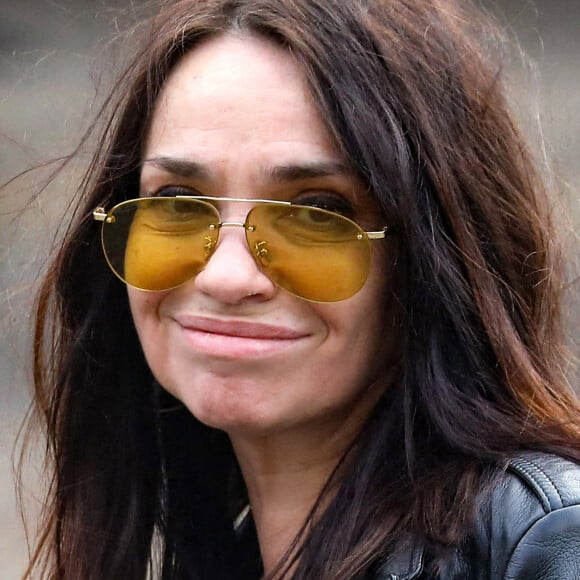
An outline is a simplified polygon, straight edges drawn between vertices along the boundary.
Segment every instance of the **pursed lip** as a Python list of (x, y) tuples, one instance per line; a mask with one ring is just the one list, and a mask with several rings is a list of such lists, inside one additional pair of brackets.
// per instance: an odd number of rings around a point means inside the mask
[(175, 320), (181, 328), (187, 341), (195, 350), (206, 354), (228, 358), (253, 357), (271, 354), (288, 347), (300, 340), (309, 337), (308, 333), (282, 326), (239, 320), (228, 320), (198, 316), (184, 315), (176, 315)]
[(306, 333), (301, 332), (284, 327), (238, 320), (225, 320), (195, 316), (188, 316), (182, 315), (176, 317), (176, 321), (185, 329), (227, 336), (253, 339), (276, 340), (287, 340), (305, 337)]

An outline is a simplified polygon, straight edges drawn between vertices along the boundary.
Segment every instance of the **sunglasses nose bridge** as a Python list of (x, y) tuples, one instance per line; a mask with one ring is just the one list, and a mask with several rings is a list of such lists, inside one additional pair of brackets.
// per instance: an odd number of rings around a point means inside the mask
[(220, 228), (225, 227), (230, 227), (232, 226), (237, 227), (235, 226), (240, 227), (246, 228), (246, 224), (243, 222), (235, 222), (223, 221), (225, 222), (220, 222), (219, 225)]
[(231, 221), (222, 221), (224, 222), (219, 222), (218, 226), (220, 233), (223, 228), (232, 227), (240, 227), (244, 229), (245, 231), (248, 227), (245, 222)]
[[(222, 228), (227, 227), (240, 227), (247, 231), (254, 231), (255, 226), (248, 224), (247, 219), (245, 222), (231, 221), (227, 221), (219, 222), (218, 229), (221, 233)], [(247, 247), (252, 251), (250, 244), (246, 236), (245, 238)]]

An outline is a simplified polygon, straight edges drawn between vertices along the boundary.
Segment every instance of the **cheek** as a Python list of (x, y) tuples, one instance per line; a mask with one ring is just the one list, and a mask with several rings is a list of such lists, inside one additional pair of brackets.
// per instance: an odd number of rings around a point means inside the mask
[(324, 320), (328, 329), (328, 336), (327, 347), (331, 347), (338, 366), (343, 366), (348, 362), (356, 367), (364, 367), (372, 363), (380, 350), (380, 345), (382, 341), (382, 330), (384, 314), (381, 304), (382, 296), (378, 293), (379, 287), (366, 286), (358, 294), (346, 301), (332, 304), (319, 304), (314, 307), (319, 317)]
[(175, 395), (173, 375), (171, 371), (171, 346), (170, 342), (171, 336), (170, 329), (163, 322), (160, 312), (163, 301), (169, 292), (145, 292), (128, 287), (128, 297), (134, 324), (138, 335), (139, 341), (149, 367), (158, 382), (167, 390)]
[(388, 251), (375, 253), (372, 270), (365, 285), (360, 292), (347, 301), (331, 304), (317, 306), (320, 316), (324, 318), (332, 332), (341, 339), (341, 346), (347, 358), (356, 358), (361, 373), (369, 372), (373, 374), (381, 366), (391, 367), (399, 356), (401, 340), (400, 316), (397, 315), (397, 304), (393, 297), (393, 268), (388, 265), (392, 263)]
[(128, 297), (133, 320), (141, 343), (144, 350), (147, 351), (155, 335), (156, 327), (159, 322), (159, 307), (167, 292), (146, 292), (128, 287)]

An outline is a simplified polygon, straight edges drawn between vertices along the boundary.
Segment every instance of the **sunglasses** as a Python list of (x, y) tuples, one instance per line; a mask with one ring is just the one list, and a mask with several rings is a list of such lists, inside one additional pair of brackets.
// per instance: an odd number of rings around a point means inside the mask
[[(105, 257), (114, 274), (131, 287), (148, 291), (160, 291), (172, 289), (195, 277), (205, 266), (217, 246), (220, 228), (232, 226), (243, 227), (250, 252), (260, 270), (273, 282), (298, 297), (314, 302), (336, 302), (351, 297), (360, 290), (368, 278), (371, 261), (370, 240), (385, 238), (387, 229), (368, 232), (346, 217), (321, 208), (294, 204), (290, 202), (201, 196), (197, 197), (177, 196), (140, 198), (121, 202), (108, 211), (99, 206), (93, 213), (94, 220), (102, 222), (101, 239)], [(247, 214), (244, 222), (222, 222), (214, 202), (251, 202), (254, 206)]]

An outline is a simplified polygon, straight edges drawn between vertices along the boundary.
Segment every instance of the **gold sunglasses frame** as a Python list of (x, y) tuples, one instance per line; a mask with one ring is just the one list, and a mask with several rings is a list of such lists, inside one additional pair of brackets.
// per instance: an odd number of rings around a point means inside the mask
[[(268, 204), (301, 207), (309, 209), (321, 209), (330, 213), (334, 212), (313, 206), (303, 206), (299, 204), (294, 204), (290, 201), (261, 199), (221, 197), (207, 196), (180, 196), (166, 197), (168, 199), (190, 199), (202, 201), (221, 202), (219, 201), (236, 202), (242, 202), (256, 204)], [(112, 217), (110, 213), (115, 209), (126, 204), (131, 203), (138, 199), (159, 199), (165, 196), (158, 197), (151, 197), (135, 198), (121, 202), (113, 206), (109, 212), (102, 206), (98, 206), (93, 212), (93, 218), (95, 221), (111, 223)], [(374, 231), (366, 231), (352, 220), (339, 214), (335, 214), (353, 223), (366, 235), (369, 240), (381, 239), (385, 238), (389, 227), (385, 225), (382, 230)], [(247, 227), (245, 222), (220, 222), (217, 225), (218, 229), (224, 226), (232, 226)], [(356, 238), (363, 239), (360, 233)], [(215, 229), (214, 224), (210, 228)]]
[[(111, 213), (118, 208), (126, 205), (135, 203), (136, 200), (173, 199), (196, 200), (204, 202), (236, 202), (253, 204), (254, 205), (265, 204), (281, 206), (292, 206), (297, 208), (316, 209), (338, 216), (353, 224), (359, 232), (355, 235), (358, 240), (362, 240), (366, 237), (367, 240), (376, 240), (385, 238), (389, 229), (389, 226), (384, 226), (382, 230), (374, 231), (366, 231), (358, 224), (349, 218), (328, 210), (311, 206), (296, 204), (289, 201), (245, 198), (237, 198), (210, 196), (181, 196), (166, 196), (135, 198), (123, 201), (115, 205), (108, 211), (102, 206), (96, 207), (92, 214), (95, 221), (106, 223), (112, 223), (116, 220)], [(210, 224), (209, 229), (214, 231), (223, 227), (232, 226), (241, 227), (249, 231), (254, 231), (254, 226), (247, 223), (247, 218), (253, 208), (248, 211), (244, 222), (234, 222), (220, 221), (216, 224)], [(111, 265), (111, 268), (117, 277), (127, 284), (127, 283), (116, 271)], [(320, 300), (315, 300), (296, 295), (302, 299), (314, 302), (320, 302)], [(221, 220), (219, 209), (216, 208), (217, 217)]]

